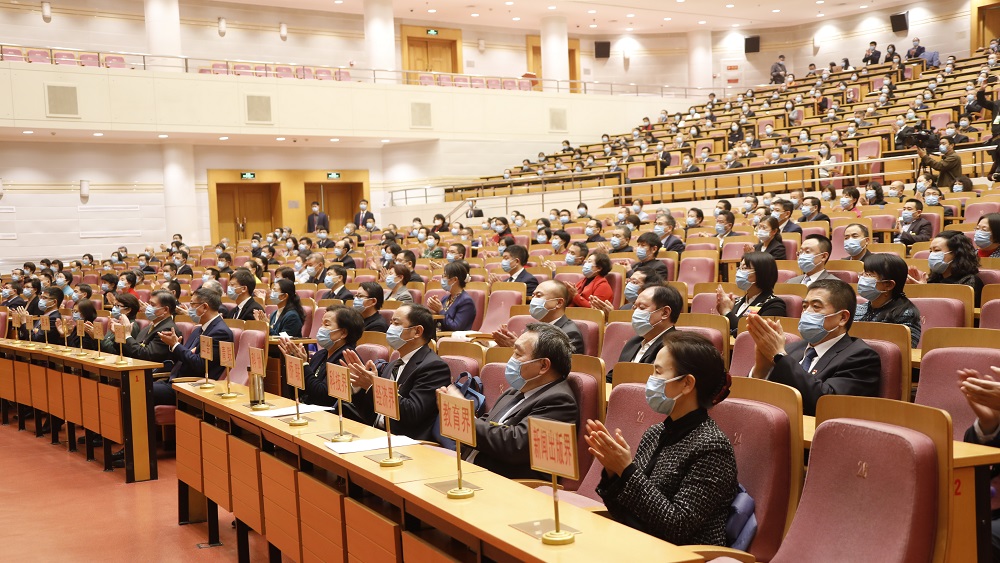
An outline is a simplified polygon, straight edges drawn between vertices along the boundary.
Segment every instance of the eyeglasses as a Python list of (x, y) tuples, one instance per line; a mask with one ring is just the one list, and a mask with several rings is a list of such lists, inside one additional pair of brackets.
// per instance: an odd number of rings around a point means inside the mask
[(743, 271), (754, 272), (754, 269), (748, 266), (744, 265), (740, 265), (738, 268), (739, 271)]

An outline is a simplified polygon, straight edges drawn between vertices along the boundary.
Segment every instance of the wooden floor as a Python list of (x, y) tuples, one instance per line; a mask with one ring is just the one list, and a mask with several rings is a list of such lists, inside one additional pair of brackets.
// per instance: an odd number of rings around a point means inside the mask
[[(174, 458), (160, 452), (159, 480), (125, 485), (123, 469), (105, 473), (101, 461), (86, 462), (82, 445), (77, 453), (67, 453), (66, 444), (52, 445), (50, 436), (35, 438), (32, 421), (26, 421), (29, 431), (18, 432), (15, 422), (0, 429), (0, 560), (12, 562), (196, 562), (237, 561), (233, 516), (220, 510), (221, 547), (201, 549), (197, 545), (207, 540), (207, 524), (177, 525), (177, 485)], [(266, 544), (258, 535), (250, 533), (251, 560), (264, 561), (267, 555)]]

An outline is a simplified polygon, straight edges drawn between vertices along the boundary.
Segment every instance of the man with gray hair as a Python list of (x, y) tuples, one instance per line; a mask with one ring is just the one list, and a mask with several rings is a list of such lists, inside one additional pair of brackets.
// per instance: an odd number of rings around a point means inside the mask
[(190, 317), (198, 326), (192, 332), (186, 342), (182, 343), (174, 331), (163, 331), (158, 333), (160, 340), (169, 348), (169, 356), (174, 362), (169, 379), (155, 381), (153, 387), (154, 405), (169, 405), (176, 404), (176, 397), (170, 383), (177, 377), (205, 377), (205, 362), (200, 355), (200, 339), (202, 335), (210, 337), (213, 342), (213, 359), (208, 364), (208, 377), (217, 381), (224, 373), (224, 368), (220, 365), (219, 342), (233, 342), (233, 334), (220, 314), (221, 294), (211, 289), (203, 287), (195, 291), (187, 310)]
[[(529, 416), (563, 422), (579, 424), (579, 407), (567, 377), (571, 370), (572, 350), (568, 336), (560, 329), (548, 323), (530, 323), (515, 342), (513, 354), (506, 366), (505, 376), (510, 386), (499, 398), (490, 412), (476, 420), (477, 445), (475, 449), (463, 450), (464, 459), (511, 479), (546, 479), (547, 475), (532, 470), (530, 465), (528, 425)], [(439, 388), (438, 392), (463, 398), (462, 393), (453, 385)]]

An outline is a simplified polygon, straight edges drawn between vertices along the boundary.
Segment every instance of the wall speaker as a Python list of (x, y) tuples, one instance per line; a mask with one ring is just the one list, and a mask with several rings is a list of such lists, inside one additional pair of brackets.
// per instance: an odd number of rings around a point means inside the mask
[(760, 52), (760, 36), (749, 36), (745, 38), (745, 53), (756, 53)]
[(611, 46), (610, 41), (595, 41), (594, 45), (595, 57), (597, 59), (606, 59), (610, 58), (610, 48)]
[(80, 180), (79, 184), (80, 194), (81, 198), (88, 198), (89, 194), (90, 184), (88, 180)]
[(908, 30), (908, 11), (890, 15), (890, 21), (893, 32), (904, 32)]

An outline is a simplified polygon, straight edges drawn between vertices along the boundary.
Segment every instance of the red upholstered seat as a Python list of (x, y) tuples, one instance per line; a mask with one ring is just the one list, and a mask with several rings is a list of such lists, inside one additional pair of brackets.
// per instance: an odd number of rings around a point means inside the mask
[(729, 397), (710, 410), (710, 415), (733, 445), (737, 465), (739, 480), (754, 500), (758, 529), (748, 551), (760, 561), (770, 561), (781, 544), (787, 519), (791, 480), (791, 428), (787, 413), (780, 408), (766, 403)]
[(534, 318), (529, 315), (519, 315), (510, 318), (507, 322), (508, 328), (511, 332), (518, 336), (523, 333), (527, 325), (531, 323), (536, 322)]
[(487, 364), (482, 368), (480, 376), (483, 383), (483, 393), (485, 397), (485, 407), (488, 411), (495, 405), (499, 397), (509, 386), (504, 375), (506, 364), (504, 363), (495, 362)]
[(938, 408), (946, 411), (952, 416), (954, 439), (962, 441), (965, 431), (975, 422), (975, 416), (957, 385), (956, 369), (973, 369), (981, 373), (992, 373), (989, 367), (1000, 365), (1000, 350), (994, 349), (961, 347), (963, 348), (939, 348), (928, 351), (921, 358), (920, 380), (915, 399), (915, 403)]
[[(834, 419), (822, 423), (816, 430), (811, 448), (808, 473), (797, 510), (789, 530), (772, 562), (777, 563), (809, 561), (815, 563), (854, 561), (886, 561), (907, 562), (928, 561), (934, 550), (936, 528), (938, 515), (936, 449), (930, 438), (916, 431), (888, 424), (850, 419)], [(859, 460), (865, 460), (867, 469), (864, 478), (857, 478)]]
[(365, 363), (369, 361), (375, 361), (380, 359), (385, 361), (389, 361), (390, 351), (388, 347), (379, 344), (371, 343), (357, 344), (356, 351), (360, 359)]
[(599, 346), (600, 342), (599, 337), (600, 329), (597, 323), (593, 321), (576, 319), (574, 321), (579, 329), (583, 338), (584, 346), (584, 354), (590, 356), (599, 357), (600, 353)]
[(326, 312), (326, 307), (317, 307), (315, 311), (312, 314), (312, 320), (310, 330), (307, 334), (303, 331), (305, 337), (312, 338), (316, 338), (318, 331), (322, 326), (324, 316)]
[(492, 332), (498, 329), (500, 325), (506, 323), (510, 317), (510, 308), (514, 305), (519, 305), (523, 304), (522, 293), (511, 290), (498, 290), (489, 294), (489, 301), (485, 315), (479, 329), (480, 332)]
[(473, 376), (478, 376), (480, 372), (480, 364), (472, 358), (461, 356), (448, 355), (440, 357), (450, 366), (452, 381), (456, 380), (462, 372), (467, 372)]
[(184, 321), (180, 321), (175, 323), (176, 326), (182, 335), (184, 341), (186, 342), (195, 328), (195, 324), (190, 322)]
[(603, 348), (601, 352), (601, 357), (604, 361), (607, 369), (612, 370), (618, 361), (625, 344), (628, 340), (636, 335), (631, 323), (625, 322), (611, 322), (605, 328), (605, 335)]
[(486, 291), (477, 289), (467, 289), (466, 292), (472, 299), (475, 305), (476, 315), (473, 324), (473, 330), (480, 330), (484, 320), (486, 307), (487, 295)]
[(697, 295), (694, 295), (691, 301), (691, 313), (708, 314), (717, 314), (716, 301), (716, 295), (713, 293), (702, 293)]
[(570, 285), (575, 286), (580, 280), (584, 279), (583, 273), (571, 272), (563, 272), (555, 274), (554, 279), (558, 281), (561, 281)]
[(796, 295), (791, 295), (781, 294), (776, 296), (784, 301), (786, 309), (785, 317), (795, 318), (797, 319), (801, 317), (803, 297)]
[(879, 354), (881, 361), (881, 375), (879, 393), (878, 397), (899, 400), (902, 392), (901, 353), (899, 347), (890, 341), (871, 339), (865, 339), (865, 343)]
[(992, 300), (982, 304), (980, 319), (980, 327), (983, 328), (1000, 329), (1000, 300)]
[(235, 361), (235, 366), (230, 372), (230, 379), (233, 383), (246, 384), (249, 380), (249, 350), (251, 347), (261, 349), (265, 347), (267, 339), (267, 333), (260, 330), (244, 330), (242, 333), (237, 350)]
[(676, 330), (682, 330), (696, 333), (704, 337), (712, 343), (720, 353), (724, 352), (723, 343), (723, 338), (729, 338), (729, 333), (724, 336), (717, 330), (705, 327), (683, 326), (676, 326)]
[(176, 406), (172, 405), (158, 405), (154, 407), (154, 419), (156, 424), (161, 426), (174, 425), (175, 423)]
[(677, 281), (686, 282), (689, 289), (689, 297), (693, 295), (694, 285), (698, 283), (712, 282), (716, 281), (717, 271), (717, 261), (706, 257), (687, 257), (681, 259)]
[[(941, 327), (963, 327), (965, 323), (965, 310), (964, 305), (961, 300), (947, 298), (913, 297), (909, 298), (919, 310), (921, 315), (921, 327), (923, 333), (932, 328)], [(921, 342), (923, 337), (922, 333)]]
[(578, 489), (593, 461), (593, 457), (584, 439), (585, 431), (585, 423), (587, 419), (600, 420), (600, 401), (598, 393), (604, 393), (604, 386), (603, 382), (599, 385), (597, 380), (591, 375), (572, 371), (567, 378), (577, 400), (580, 418), (577, 424), (578, 456), (578, 461), (580, 469), (580, 479), (573, 481), (562, 479), (561, 483), (567, 490), (574, 491)]

